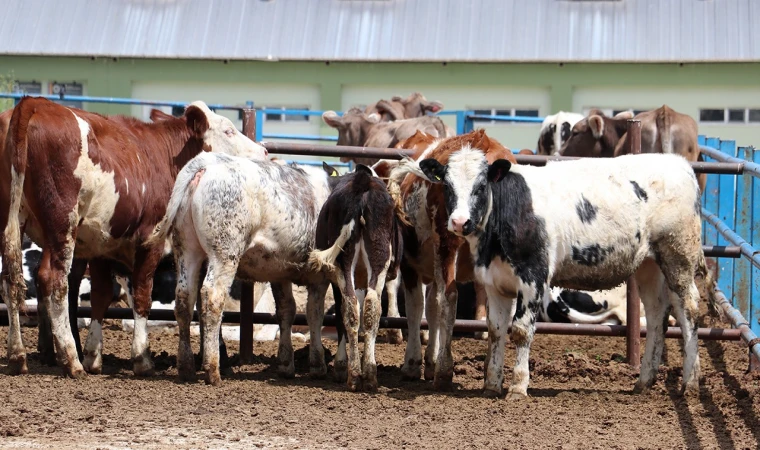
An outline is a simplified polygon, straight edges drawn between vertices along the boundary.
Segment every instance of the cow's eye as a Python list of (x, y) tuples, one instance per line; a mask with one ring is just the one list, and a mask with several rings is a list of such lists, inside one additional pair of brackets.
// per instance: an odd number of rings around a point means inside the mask
[(228, 128), (230, 129), (225, 130), (225, 134), (229, 137), (233, 137), (235, 134), (235, 130), (232, 128)]

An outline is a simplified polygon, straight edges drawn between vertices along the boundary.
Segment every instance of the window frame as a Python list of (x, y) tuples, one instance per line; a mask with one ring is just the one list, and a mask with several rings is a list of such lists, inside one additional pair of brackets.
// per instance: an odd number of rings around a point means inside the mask
[[(536, 111), (536, 117), (541, 117), (541, 111), (540, 107), (534, 106), (523, 106), (507, 107), (501, 106), (487, 107), (483, 106), (475, 107), (469, 106), (465, 109), (479, 115), (494, 115), (517, 116), (516, 111)], [(473, 119), (473, 124), (484, 125), (534, 125), (537, 123), (527, 122), (515, 122), (481, 119)], [(509, 110), (509, 114), (503, 114), (498, 112), (504, 112)], [(490, 111), (490, 114), (484, 114), (483, 111)], [(534, 117), (532, 116), (519, 116), (522, 117)]]
[[(737, 107), (736, 106), (718, 107), (702, 107), (698, 108), (698, 115), (699, 119), (697, 123), (707, 125), (730, 125), (737, 126), (741, 125), (746, 126), (760, 126), (760, 120), (754, 121), (750, 121), (750, 110), (756, 110), (760, 111), (760, 105), (757, 106)], [(707, 121), (701, 119), (702, 112), (707, 110), (723, 110), (723, 121)], [(740, 110), (744, 112), (742, 121), (734, 121), (730, 120), (730, 112)]]

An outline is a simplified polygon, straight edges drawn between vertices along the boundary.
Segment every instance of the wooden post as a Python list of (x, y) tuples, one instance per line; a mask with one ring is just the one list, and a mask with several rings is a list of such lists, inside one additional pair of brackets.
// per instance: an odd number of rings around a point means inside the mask
[[(640, 298), (636, 281), (635, 276), (633, 275), (627, 279), (627, 318), (626, 341), (627, 361), (633, 368), (638, 370), (640, 367), (640, 346), (641, 342), (640, 335)], [(632, 119), (628, 121), (628, 137), (630, 146), (629, 153), (634, 154), (641, 154), (641, 121)]]
[[(253, 321), (254, 299), (254, 288), (252, 283), (244, 282), (241, 288), (240, 317), (240, 344), (239, 355), (241, 364), (248, 364), (252, 362), (253, 358)], [(247, 136), (250, 140), (255, 140), (256, 128), (256, 110), (247, 108), (243, 110), (243, 134)]]

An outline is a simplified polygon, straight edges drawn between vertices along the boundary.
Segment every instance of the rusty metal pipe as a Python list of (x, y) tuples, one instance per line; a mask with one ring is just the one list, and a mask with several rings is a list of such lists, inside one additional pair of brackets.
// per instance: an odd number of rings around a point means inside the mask
[[(243, 282), (241, 288), (240, 313), (241, 314), (240, 325), (240, 358), (243, 363), (250, 363), (253, 359), (253, 321), (254, 299), (254, 287), (252, 283), (248, 282)], [(243, 134), (253, 141), (255, 141), (256, 133), (256, 111), (253, 109), (243, 109)]]
[[(604, 336), (621, 337), (626, 336), (627, 327), (622, 325), (598, 325), (559, 323), (538, 322), (535, 327), (538, 334), (546, 334)], [(698, 328), (698, 339), (711, 340), (741, 340), (742, 329)], [(461, 332), (468, 332), (487, 331), (487, 323), (483, 320), (467, 320), (459, 319), (455, 321), (454, 331)], [(406, 318), (381, 317), (380, 328), (389, 328), (404, 329), (408, 328)], [(109, 308), (106, 312), (105, 317), (111, 319), (133, 319), (133, 311), (128, 308)], [(149, 320), (175, 321), (174, 311), (170, 309), (152, 309), (149, 315)], [(254, 324), (278, 324), (276, 315), (271, 313), (252, 313), (252, 319)], [(236, 312), (225, 312), (222, 321), (226, 323), (240, 324), (241, 313)], [(681, 338), (680, 327), (669, 327), (666, 333), (666, 338)], [(7, 309), (4, 304), (0, 304), (0, 325), (7, 325)], [(92, 309), (88, 307), (79, 307), (77, 311), (77, 317), (90, 317)], [(34, 304), (26, 307), (25, 317), (37, 317), (37, 308)], [(296, 314), (294, 325), (307, 325), (307, 319), (305, 314)], [(323, 326), (335, 326), (335, 315), (325, 315)], [(646, 329), (640, 329), (640, 337), (646, 337)], [(427, 321), (422, 319), (422, 328), (427, 329), (428, 325)], [(198, 322), (198, 314), (193, 312), (193, 321)]]
[[(641, 302), (638, 288), (635, 276), (631, 275), (626, 282), (627, 286), (626, 295), (626, 320), (628, 324), (626, 331), (626, 352), (627, 362), (635, 369), (640, 369), (640, 331), (640, 312)], [(627, 121), (629, 142), (629, 153), (636, 155), (641, 153), (641, 121), (632, 119)]]

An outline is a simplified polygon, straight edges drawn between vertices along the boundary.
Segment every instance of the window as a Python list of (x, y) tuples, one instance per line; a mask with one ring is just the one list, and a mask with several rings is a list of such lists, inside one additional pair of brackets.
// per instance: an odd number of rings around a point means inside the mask
[[(49, 94), (58, 96), (62, 95), (65, 100), (66, 96), (83, 96), (83, 85), (75, 82), (69, 83), (60, 83), (56, 81), (49, 84)], [(77, 108), (82, 108), (84, 104), (80, 101), (64, 101), (58, 102), (65, 106)]]
[[(508, 108), (504, 107), (494, 108), (481, 108), (467, 108), (472, 109), (475, 115), (490, 115), (507, 116), (530, 117), (539, 117), (539, 108)], [(486, 119), (475, 118), (472, 122), (483, 124), (512, 123), (512, 124), (520, 122), (510, 122)]]
[(699, 114), (700, 122), (707, 123), (720, 123), (735, 124), (760, 123), (760, 108), (704, 108), (699, 110)]
[(20, 81), (16, 80), (13, 85), (13, 93), (36, 94), (42, 94), (42, 86), (41, 82), (33, 81)]
[(174, 106), (170, 108), (172, 109), (170, 114), (175, 117), (182, 117), (184, 114), (185, 108), (181, 106)]
[[(271, 112), (267, 112), (264, 117), (264, 122), (309, 122), (309, 115), (299, 115)], [(271, 110), (279, 110), (283, 111), (288, 110), (301, 110), (310, 111), (310, 106), (263, 106), (262, 109)]]

